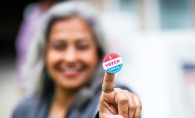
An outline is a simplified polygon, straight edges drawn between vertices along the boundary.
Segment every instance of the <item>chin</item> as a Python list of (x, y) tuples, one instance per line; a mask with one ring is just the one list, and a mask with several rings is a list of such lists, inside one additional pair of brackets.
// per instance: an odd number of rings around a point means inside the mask
[(72, 85), (68, 84), (70, 85), (62, 85), (62, 87), (66, 90), (71, 90), (69, 91), (73, 90), (77, 90), (81, 88), (81, 85)]
[(70, 89), (77, 89), (83, 86), (84, 85), (83, 81), (85, 80), (81, 81), (80, 81), (77, 79), (69, 81), (64, 81), (60, 83), (63, 88)]

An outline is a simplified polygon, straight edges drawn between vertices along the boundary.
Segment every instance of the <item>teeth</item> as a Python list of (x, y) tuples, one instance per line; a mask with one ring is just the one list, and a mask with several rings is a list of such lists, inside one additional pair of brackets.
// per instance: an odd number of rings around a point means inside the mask
[(77, 70), (75, 69), (66, 69), (63, 71), (68, 72), (77, 72)]

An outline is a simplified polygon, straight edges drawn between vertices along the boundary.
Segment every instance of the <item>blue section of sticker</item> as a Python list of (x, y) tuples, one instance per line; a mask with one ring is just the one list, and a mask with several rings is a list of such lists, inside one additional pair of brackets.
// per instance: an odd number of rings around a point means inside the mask
[(113, 67), (106, 70), (107, 72), (112, 74), (116, 73), (121, 70), (123, 64), (118, 64), (120, 65), (117, 65)]

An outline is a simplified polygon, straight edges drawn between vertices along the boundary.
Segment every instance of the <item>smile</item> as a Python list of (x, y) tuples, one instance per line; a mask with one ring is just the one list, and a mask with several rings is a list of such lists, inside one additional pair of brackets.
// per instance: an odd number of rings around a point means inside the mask
[(61, 75), (66, 78), (71, 78), (69, 79), (74, 78), (75, 78), (79, 76), (82, 72), (82, 70), (80, 69), (63, 69), (65, 70), (61, 71)]

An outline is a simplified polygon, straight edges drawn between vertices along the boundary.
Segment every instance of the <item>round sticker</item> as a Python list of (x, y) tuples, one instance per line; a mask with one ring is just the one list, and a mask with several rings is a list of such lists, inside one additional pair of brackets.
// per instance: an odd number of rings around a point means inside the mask
[(106, 71), (109, 73), (113, 74), (116, 73), (121, 70), (123, 64), (122, 61), (121, 57), (117, 54), (113, 53), (109, 53), (111, 54), (106, 55), (103, 60), (103, 67), (105, 70)]

